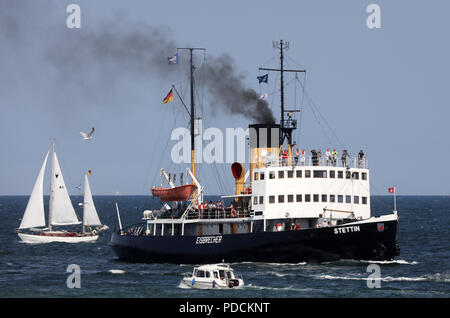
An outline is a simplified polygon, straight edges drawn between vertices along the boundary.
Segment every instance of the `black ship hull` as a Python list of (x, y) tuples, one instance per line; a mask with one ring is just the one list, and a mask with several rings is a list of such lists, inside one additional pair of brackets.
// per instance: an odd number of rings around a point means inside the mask
[(224, 262), (241, 262), (245, 261), (282, 263), (321, 262), (343, 259), (372, 260), (391, 260), (400, 253), (396, 238), (398, 220), (394, 220), (381, 223), (376, 222), (321, 228), (276, 232), (199, 236), (145, 236), (122, 235), (113, 232), (110, 244), (120, 260), (131, 262), (156, 263), (199, 264)]

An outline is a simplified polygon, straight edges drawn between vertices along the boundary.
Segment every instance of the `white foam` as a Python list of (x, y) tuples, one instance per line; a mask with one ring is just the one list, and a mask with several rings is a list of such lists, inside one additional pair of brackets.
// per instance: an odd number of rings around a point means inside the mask
[[(429, 274), (417, 277), (407, 277), (403, 276), (397, 277), (387, 276), (378, 278), (380, 281), (390, 282), (399, 281), (437, 281), (450, 282), (448, 275), (441, 276), (438, 272), (437, 274)], [(343, 276), (323, 275), (319, 275), (315, 277), (319, 279), (338, 280), (365, 280), (370, 279), (367, 277), (361, 277)], [(370, 280), (379, 280), (376, 278), (371, 277)]]
[(366, 263), (386, 264), (394, 264), (411, 265), (416, 265), (419, 263), (415, 261), (409, 262), (405, 260), (401, 260), (383, 261), (362, 261), (361, 259), (361, 262)]
[(312, 290), (311, 288), (307, 288), (303, 289), (293, 288), (293, 286), (281, 287), (276, 287), (262, 286), (258, 286), (250, 284), (243, 286), (243, 288), (248, 288), (262, 290), (276, 290), (280, 291), (284, 290), (295, 291), (308, 291)]
[(117, 269), (110, 269), (108, 272), (112, 274), (122, 274), (127, 273), (123, 270)]

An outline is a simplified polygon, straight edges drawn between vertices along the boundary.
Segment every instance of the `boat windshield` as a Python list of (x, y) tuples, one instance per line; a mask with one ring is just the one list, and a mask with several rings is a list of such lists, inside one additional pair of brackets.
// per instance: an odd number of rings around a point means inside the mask
[(228, 279), (232, 279), (232, 273), (229, 271), (226, 272), (227, 276)]

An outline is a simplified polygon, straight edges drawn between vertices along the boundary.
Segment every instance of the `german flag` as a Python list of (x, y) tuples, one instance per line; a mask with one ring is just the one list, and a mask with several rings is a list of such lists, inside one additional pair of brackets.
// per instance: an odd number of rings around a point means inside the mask
[(168, 102), (173, 101), (173, 89), (171, 89), (169, 93), (167, 95), (163, 100), (163, 103), (166, 104)]

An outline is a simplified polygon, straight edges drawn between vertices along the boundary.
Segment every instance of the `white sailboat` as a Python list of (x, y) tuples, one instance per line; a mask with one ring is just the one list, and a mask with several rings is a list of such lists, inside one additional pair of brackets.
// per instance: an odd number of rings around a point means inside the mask
[[(46, 228), (43, 195), (43, 188), (44, 174), (50, 150), (47, 154), (44, 161), (34, 186), (18, 231), (18, 235), (24, 242), (31, 243), (66, 242), (74, 243), (90, 241), (94, 241), (98, 239), (97, 231), (107, 229), (106, 225), (99, 229), (86, 232), (85, 226), (102, 226), (97, 213), (92, 197), (87, 175), (85, 175), (85, 188), (83, 208), (83, 222), (79, 221), (74, 209), (65, 185), (55, 150), (55, 146), (53, 142), (52, 149), (52, 160), (50, 189), (48, 228)], [(62, 230), (57, 231), (52, 229), (53, 226), (75, 225), (83, 223), (83, 228), (82, 232), (73, 232)]]

